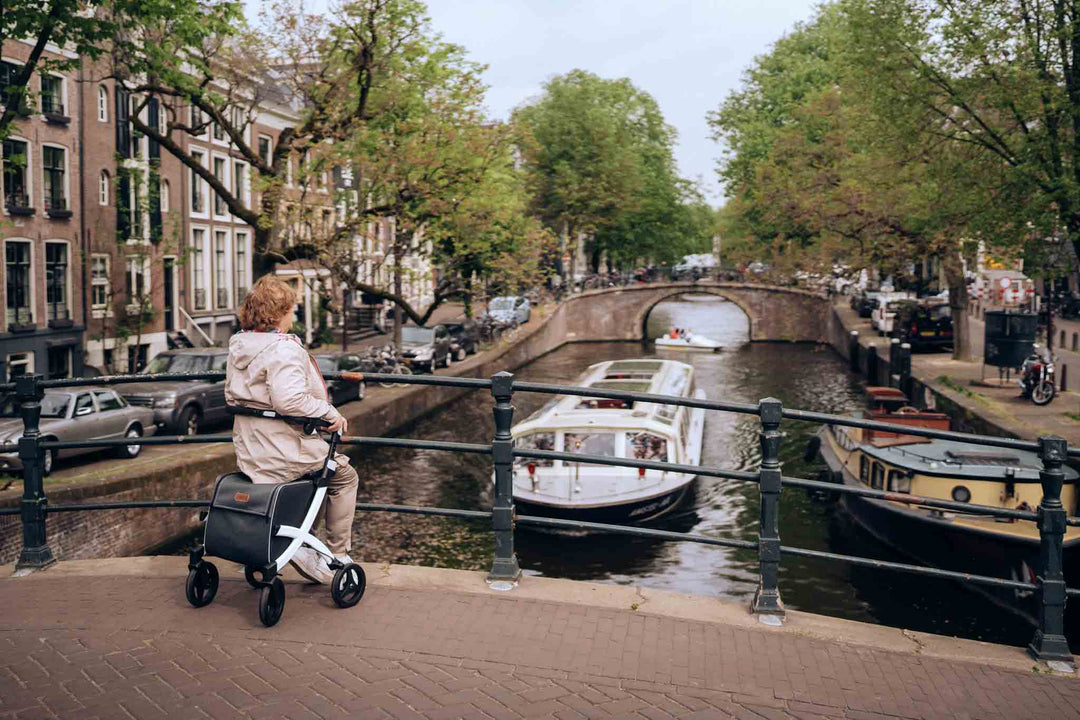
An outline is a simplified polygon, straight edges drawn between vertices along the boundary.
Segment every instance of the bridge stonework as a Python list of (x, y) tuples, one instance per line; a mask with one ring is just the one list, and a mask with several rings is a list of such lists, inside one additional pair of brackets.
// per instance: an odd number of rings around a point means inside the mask
[(706, 282), (675, 282), (663, 284), (647, 284), (591, 291), (571, 299), (566, 306), (566, 341), (641, 340), (645, 335), (645, 323), (650, 312), (660, 301), (688, 293), (700, 293), (716, 295), (737, 304), (749, 318), (750, 341), (806, 342), (827, 343), (833, 314), (828, 300), (824, 295), (795, 288), (742, 283)]

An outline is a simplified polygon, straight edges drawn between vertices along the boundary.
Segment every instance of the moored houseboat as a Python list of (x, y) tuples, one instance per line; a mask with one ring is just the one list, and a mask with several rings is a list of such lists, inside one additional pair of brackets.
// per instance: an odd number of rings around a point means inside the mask
[[(523, 422), (511, 428), (516, 447), (694, 465), (700, 464), (705, 410), (675, 405), (640, 403), (612, 399), (568, 396), (555, 398)], [(615, 523), (646, 522), (666, 514), (681, 503), (694, 479), (692, 474), (571, 462), (520, 458), (514, 464), (513, 492), (517, 513)], [(694, 370), (689, 364), (661, 359), (628, 359), (594, 364), (573, 384), (608, 391), (644, 392), (687, 398), (705, 398), (704, 392), (695, 387)]]
[[(1037, 453), (874, 430), (827, 425), (819, 431), (821, 456), (829, 468), (830, 480), (846, 485), (994, 507), (1035, 511), (1043, 495), (1040, 480), (1041, 462)], [(912, 504), (844, 493), (840, 503), (861, 527), (889, 546), (927, 565), (1034, 583), (1038, 563), (1040, 534), (1034, 522), (949, 511)], [(897, 389), (869, 387), (870, 410), (857, 415), (884, 422), (949, 430), (949, 416), (908, 407), (906, 398)], [(1076, 514), (1078, 472), (1066, 466), (1061, 500), (1070, 514)], [(1068, 527), (1064, 540), (1066, 567), (1075, 562), (1080, 538), (1080, 528)]]

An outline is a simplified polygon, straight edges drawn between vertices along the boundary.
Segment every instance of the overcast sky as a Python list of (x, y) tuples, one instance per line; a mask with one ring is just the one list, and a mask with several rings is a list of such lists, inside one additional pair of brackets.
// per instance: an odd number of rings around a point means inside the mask
[(810, 18), (817, 0), (491, 0), (428, 0), (433, 25), (447, 40), (464, 46), (474, 60), (487, 64), (488, 106), (493, 117), (505, 119), (513, 107), (538, 94), (546, 79), (579, 67), (606, 78), (626, 77), (657, 100), (668, 123), (677, 129), (679, 136), (676, 157), (683, 176), (700, 180), (712, 203), (719, 204), (720, 196), (715, 166), (721, 148), (709, 139), (705, 115), (739, 84), (743, 70), (797, 22)]

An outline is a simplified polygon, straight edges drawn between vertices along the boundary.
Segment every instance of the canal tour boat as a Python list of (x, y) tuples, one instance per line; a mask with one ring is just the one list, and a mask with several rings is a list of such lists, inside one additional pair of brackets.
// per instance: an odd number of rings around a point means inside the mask
[[(845, 485), (1009, 509), (1036, 510), (1043, 493), (1039, 476), (1041, 462), (1037, 453), (871, 430), (828, 425), (819, 430), (815, 444), (828, 467), (827, 479)], [(879, 540), (906, 555), (933, 566), (1033, 583), (1038, 564), (1040, 538), (1036, 523), (935, 509), (882, 499), (842, 493), (841, 502), (855, 522)], [(910, 407), (904, 394), (895, 388), (868, 387), (870, 410), (854, 415), (882, 422), (949, 430), (949, 416)], [(1061, 499), (1070, 516), (1076, 512), (1078, 473), (1067, 465)], [(1068, 527), (1064, 540), (1066, 567), (1075, 562), (1080, 538), (1080, 528)], [(1025, 594), (1013, 591), (1013, 598), (994, 595), (995, 599), (1014, 599)]]
[[(705, 410), (680, 406), (574, 396), (558, 396), (512, 430), (516, 447), (696, 465), (701, 461)], [(518, 514), (618, 523), (651, 521), (669, 512), (683, 500), (696, 476), (689, 474), (518, 457), (514, 464), (513, 495)], [(704, 391), (695, 387), (693, 367), (685, 363), (659, 359), (627, 359), (594, 364), (573, 384), (610, 391), (640, 392), (705, 399)]]

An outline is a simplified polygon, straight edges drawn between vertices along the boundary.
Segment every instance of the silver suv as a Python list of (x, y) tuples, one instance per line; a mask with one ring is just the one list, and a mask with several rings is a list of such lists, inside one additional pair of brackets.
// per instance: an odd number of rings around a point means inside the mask
[[(228, 418), (224, 390), (224, 381), (209, 381), (203, 380), (169, 381), (138, 383), (118, 386), (125, 400), (131, 405), (152, 408), (155, 422), (159, 429), (184, 435), (196, 435), (202, 425), (222, 421)], [(228, 352), (225, 348), (195, 348), (174, 350), (157, 354), (140, 374), (225, 372)]]

